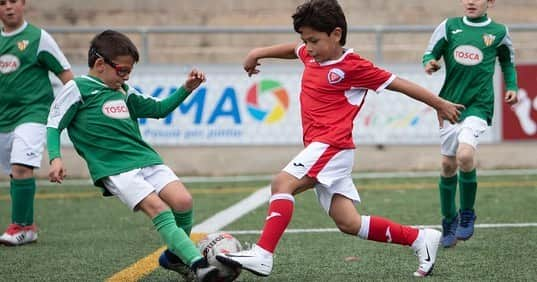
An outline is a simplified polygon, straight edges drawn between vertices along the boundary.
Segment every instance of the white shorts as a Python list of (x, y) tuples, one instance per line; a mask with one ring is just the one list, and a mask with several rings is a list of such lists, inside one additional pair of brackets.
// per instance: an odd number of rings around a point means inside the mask
[(7, 174), (11, 173), (11, 164), (20, 164), (30, 166), (35, 168), (39, 168), (41, 164), (43, 150), (46, 139), (46, 127), (44, 124), (34, 123), (25, 123), (16, 127), (12, 132), (0, 133), (0, 165), (5, 173)]
[(164, 165), (154, 165), (139, 169), (135, 169), (130, 171), (107, 177), (103, 179), (103, 184), (109, 192), (116, 196), (132, 210), (135, 211), (138, 204), (146, 197), (153, 192), (159, 193), (167, 184), (179, 179), (171, 169)]
[(452, 124), (447, 121), (444, 121), (443, 126), (440, 130), (441, 148), (441, 154), (447, 156), (455, 156), (457, 151), (458, 146), (461, 142), (470, 145), (474, 148), (477, 148), (479, 138), (486, 130), (488, 126), (486, 121), (480, 118), (473, 116), (469, 116), (461, 122), (456, 124)]
[(283, 170), (299, 179), (305, 176), (313, 177), (319, 182), (314, 186), (319, 203), (328, 214), (332, 200), (333, 194), (340, 194), (350, 199), (355, 203), (360, 201), (360, 197), (352, 180), (351, 174), (354, 162), (354, 149), (339, 149), (323, 143), (317, 142), (313, 142), (305, 148), (287, 164)]

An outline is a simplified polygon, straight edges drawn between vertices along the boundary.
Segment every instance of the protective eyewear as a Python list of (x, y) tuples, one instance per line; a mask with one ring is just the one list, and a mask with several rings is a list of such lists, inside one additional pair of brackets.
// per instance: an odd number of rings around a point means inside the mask
[(95, 54), (100, 58), (102, 58), (105, 63), (109, 65), (113, 68), (115, 69), (117, 75), (121, 77), (124, 77), (130, 74), (132, 70), (132, 68), (127, 66), (121, 66), (113, 62), (107, 58), (99, 54), (98, 52), (94, 51)]

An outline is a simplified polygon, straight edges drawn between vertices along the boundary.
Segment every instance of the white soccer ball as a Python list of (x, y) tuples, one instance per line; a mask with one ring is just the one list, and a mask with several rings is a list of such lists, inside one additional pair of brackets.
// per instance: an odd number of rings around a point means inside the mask
[(216, 255), (220, 253), (229, 253), (241, 251), (242, 247), (241, 243), (234, 237), (230, 234), (223, 232), (218, 232), (209, 234), (197, 244), (202, 255), (206, 257), (209, 263), (219, 269), (219, 277), (218, 281), (227, 282), (234, 281), (239, 275), (242, 269), (238, 268), (232, 268), (222, 264), (216, 259)]

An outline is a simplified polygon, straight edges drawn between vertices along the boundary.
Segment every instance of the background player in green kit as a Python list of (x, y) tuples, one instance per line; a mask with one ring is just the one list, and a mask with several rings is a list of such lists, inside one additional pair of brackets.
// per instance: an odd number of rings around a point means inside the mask
[[(505, 25), (494, 22), (487, 15), (487, 9), (494, 4), (495, 0), (461, 0), (465, 16), (446, 19), (435, 29), (423, 58), (423, 63), (426, 73), (431, 74), (440, 68), (438, 61), (443, 56), (446, 69), (445, 81), (440, 93), (441, 97), (455, 103), (463, 104), (466, 108), (461, 114), (459, 123), (453, 125), (445, 121), (440, 130), (442, 162), (439, 186), (442, 216), (443, 236), (441, 241), (444, 247), (454, 246), (458, 240), (468, 240), (473, 234), (476, 217), (474, 209), (477, 185), (476, 169), (474, 159), (479, 137), (491, 123), (493, 114), (494, 100), (493, 77), (496, 59), (498, 57), (506, 85), (505, 102), (512, 104), (517, 103), (517, 93), (516, 72), (514, 64), (514, 52), (510, 36)], [(456, 211), (455, 196), (458, 183), (460, 191), (460, 211)], [(457, 167), (460, 173), (457, 177)]]
[(95, 185), (103, 188), (103, 195), (115, 195), (130, 208), (135, 211), (140, 210), (150, 217), (156, 229), (169, 248), (159, 258), (160, 266), (189, 276), (187, 264), (200, 281), (212, 281), (218, 273), (217, 269), (207, 263), (189, 237), (193, 222), (191, 195), (170, 168), (164, 165), (159, 154), (143, 140), (139, 128), (137, 118), (163, 118), (173, 111), (185, 98), (205, 80), (205, 73), (192, 69), (183, 85), (175, 92), (165, 99), (159, 101), (147, 96), (143, 96), (132, 87), (126, 84), (134, 64), (139, 60), (139, 53), (130, 39), (118, 32), (108, 30), (97, 35), (91, 42), (88, 56), (89, 74), (78, 77), (66, 84), (52, 105), (48, 119), (47, 130), (48, 150), (51, 162), (49, 177), (51, 181), (61, 183), (65, 174), (60, 152), (60, 132), (65, 128), (77, 152), (86, 162)]
[(25, 0), (0, 0), (0, 19), (3, 25), (0, 35), (0, 165), (11, 178), (10, 184), (11, 206), (11, 223), (0, 238), (0, 243), (13, 246), (35, 242), (37, 238), (37, 229), (34, 223), (34, 197), (36, 189), (36, 183), (33, 172), (35, 168), (40, 168), (46, 131), (45, 125), (50, 105), (54, 98), (53, 91), (49, 77), (49, 71), (54, 73), (64, 84), (73, 78), (69, 63), (52, 37), (45, 31), (26, 22), (24, 18)]

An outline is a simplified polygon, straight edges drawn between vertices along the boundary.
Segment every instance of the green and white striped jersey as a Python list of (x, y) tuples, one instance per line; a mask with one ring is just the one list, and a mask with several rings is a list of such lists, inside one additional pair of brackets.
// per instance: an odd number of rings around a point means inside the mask
[(514, 51), (510, 35), (506, 26), (495, 22), (486, 16), (475, 19), (470, 19), (466, 17), (449, 18), (442, 22), (434, 31), (422, 61), (424, 65), (432, 59), (438, 60), (443, 57), (446, 70), (446, 74), (443, 86), (440, 92), (441, 97), (453, 102), (465, 105), (466, 109), (462, 113), (460, 119), (470, 116), (477, 116), (487, 121), (490, 126), (494, 109), (494, 100), (493, 77), (495, 69), (496, 57), (498, 57), (506, 85), (508, 90), (517, 90), (516, 72), (514, 62)]
[(71, 68), (67, 60), (52, 37), (45, 31), (25, 22), (22, 27), (10, 33), (0, 32), (0, 132), (10, 132), (21, 123), (33, 122), (45, 124), (50, 106), (54, 98), (52, 87), (48, 75), (49, 71), (58, 74)]
[(105, 177), (144, 167), (164, 163), (156, 151), (142, 139), (137, 118), (163, 118), (173, 111), (187, 95), (183, 87), (165, 99), (160, 100), (140, 94), (137, 90), (124, 84), (121, 90), (115, 90), (109, 87), (98, 78), (90, 76), (80, 76), (67, 83), (52, 104), (47, 125), (47, 135), (48, 151), (50, 160), (60, 157), (60, 132), (66, 128), (69, 136), (77, 152), (87, 163), (90, 173), (95, 185), (102, 187), (101, 179)]

